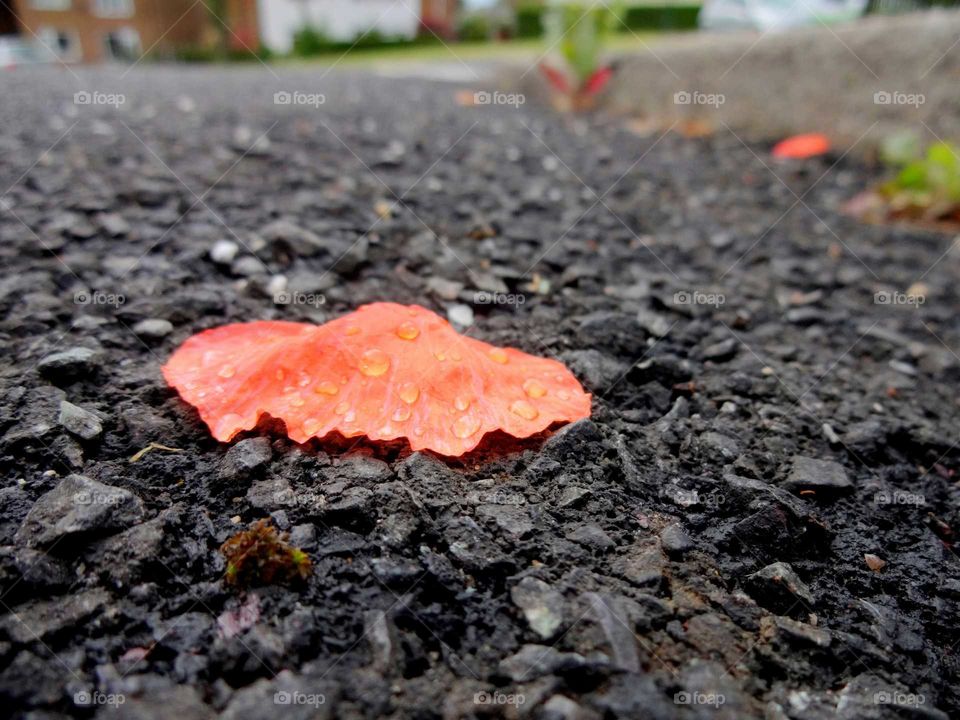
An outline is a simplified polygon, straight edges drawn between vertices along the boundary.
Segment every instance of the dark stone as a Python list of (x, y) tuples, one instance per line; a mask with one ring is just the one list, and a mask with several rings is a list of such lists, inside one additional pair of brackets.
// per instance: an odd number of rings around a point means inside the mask
[(789, 564), (777, 561), (752, 574), (745, 580), (745, 587), (754, 599), (762, 606), (780, 614), (799, 616), (804, 616), (809, 612), (815, 601), (809, 589), (797, 575)]
[(100, 352), (87, 348), (77, 347), (71, 349), (46, 356), (37, 364), (38, 371), (47, 378), (55, 382), (72, 380), (92, 375), (100, 366)]
[(793, 459), (792, 468), (783, 486), (795, 492), (805, 489), (836, 492), (850, 490), (853, 486), (844, 467), (835, 461), (818, 459), (797, 455)]
[(143, 514), (143, 505), (140, 499), (127, 490), (104, 484), (80, 475), (69, 475), (52, 490), (39, 498), (25, 519), (17, 535), (18, 542), (34, 547), (60, 545), (60, 540), (69, 539), (70, 543), (56, 548), (61, 552), (75, 550), (76, 543), (98, 534), (105, 534), (131, 526), (140, 520)]

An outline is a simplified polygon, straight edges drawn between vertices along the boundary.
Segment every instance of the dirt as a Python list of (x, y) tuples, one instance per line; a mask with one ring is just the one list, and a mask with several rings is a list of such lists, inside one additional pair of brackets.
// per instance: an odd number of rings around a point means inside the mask
[[(861, 224), (839, 212), (843, 202), (878, 178), (848, 155), (774, 164), (765, 145), (745, 145), (732, 136), (638, 138), (602, 116), (564, 117), (534, 104), (462, 107), (451, 84), (255, 66), (233, 70), (159, 69), (12, 72), (3, 79), (0, 241), (3, 356), (0, 440), (0, 698), (16, 717), (343, 718), (942, 718), (960, 715), (957, 439), (957, 258), (949, 235)], [(297, 447), (270, 421), (229, 445), (214, 442), (194, 411), (165, 386), (159, 368), (175, 347), (196, 331), (234, 321), (277, 319), (322, 322), (375, 299), (421, 304), (444, 315), (456, 304), (473, 308), (472, 336), (565, 361), (594, 395), (593, 417), (526, 441), (489, 436), (475, 453), (456, 460), (343, 439)], [(305, 582), (239, 589), (226, 582), (222, 542), (264, 517), (309, 555), (314, 570)], [(73, 104), (78, 90), (125, 95), (119, 106)], [(323, 103), (276, 105), (274, 92), (324, 93)]]

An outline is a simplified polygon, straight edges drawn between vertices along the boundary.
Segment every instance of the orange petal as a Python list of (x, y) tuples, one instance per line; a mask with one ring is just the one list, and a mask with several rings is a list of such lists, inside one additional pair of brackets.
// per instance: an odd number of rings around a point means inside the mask
[(229, 325), (202, 332), (188, 339), (163, 367), (164, 377), (193, 406), (218, 440), (227, 441), (242, 430), (252, 429), (264, 412), (285, 421), (289, 437), (300, 443), (336, 431), (347, 437), (364, 435), (373, 440), (407, 439), (414, 450), (427, 449), (454, 457), (473, 449), (487, 432), (501, 430), (518, 438), (529, 437), (560, 421), (573, 421), (590, 416), (591, 397), (562, 363), (509, 348), (499, 348), (458, 334), (447, 321), (423, 307), (376, 302), (321, 326), (284, 322), (255, 322)]
[(801, 159), (822, 155), (829, 151), (831, 146), (829, 140), (824, 134), (810, 133), (793, 136), (785, 139), (775, 145), (772, 151), (773, 156), (778, 158)]

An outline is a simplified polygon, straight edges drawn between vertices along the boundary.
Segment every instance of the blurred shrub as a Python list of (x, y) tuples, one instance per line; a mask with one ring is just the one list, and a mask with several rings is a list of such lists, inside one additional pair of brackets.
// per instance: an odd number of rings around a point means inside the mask
[(487, 17), (481, 14), (474, 14), (466, 17), (461, 23), (456, 34), (461, 41), (482, 41), (487, 40), (490, 36), (491, 30), (490, 23)]
[(309, 26), (304, 26), (293, 34), (292, 54), (301, 57), (307, 57), (320, 54), (329, 51), (333, 41), (327, 36), (323, 30), (317, 27)]
[(544, 7), (539, 5), (521, 5), (516, 12), (516, 37), (521, 38), (535, 38), (543, 35), (544, 29), (542, 18), (544, 11)]
[(700, 4), (690, 5), (634, 5), (627, 7), (620, 30), (669, 30), (696, 29), (700, 8)]
[[(180, 62), (197, 63), (232, 62), (265, 61), (272, 59), (273, 54), (267, 47), (262, 47), (255, 51), (236, 49), (230, 49), (225, 52), (217, 47), (209, 46), (187, 46), (178, 48), (173, 53), (173, 59)], [(151, 53), (149, 57), (155, 60), (170, 60), (170, 54)]]
[(291, 54), (301, 57), (309, 57), (326, 54), (341, 54), (347, 52), (362, 52), (366, 50), (374, 50), (437, 44), (441, 41), (429, 32), (412, 39), (401, 37), (389, 37), (374, 29), (359, 34), (352, 40), (335, 40), (326, 35), (320, 28), (304, 27), (295, 34)]

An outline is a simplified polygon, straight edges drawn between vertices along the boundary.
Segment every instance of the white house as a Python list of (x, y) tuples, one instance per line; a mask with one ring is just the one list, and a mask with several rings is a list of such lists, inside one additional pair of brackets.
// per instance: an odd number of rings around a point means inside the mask
[(307, 26), (321, 30), (326, 36), (336, 40), (349, 41), (368, 30), (375, 30), (385, 36), (413, 38), (417, 33), (421, 23), (422, 0), (258, 0), (258, 17), (261, 42), (272, 50), (283, 53), (291, 49), (295, 32)]

